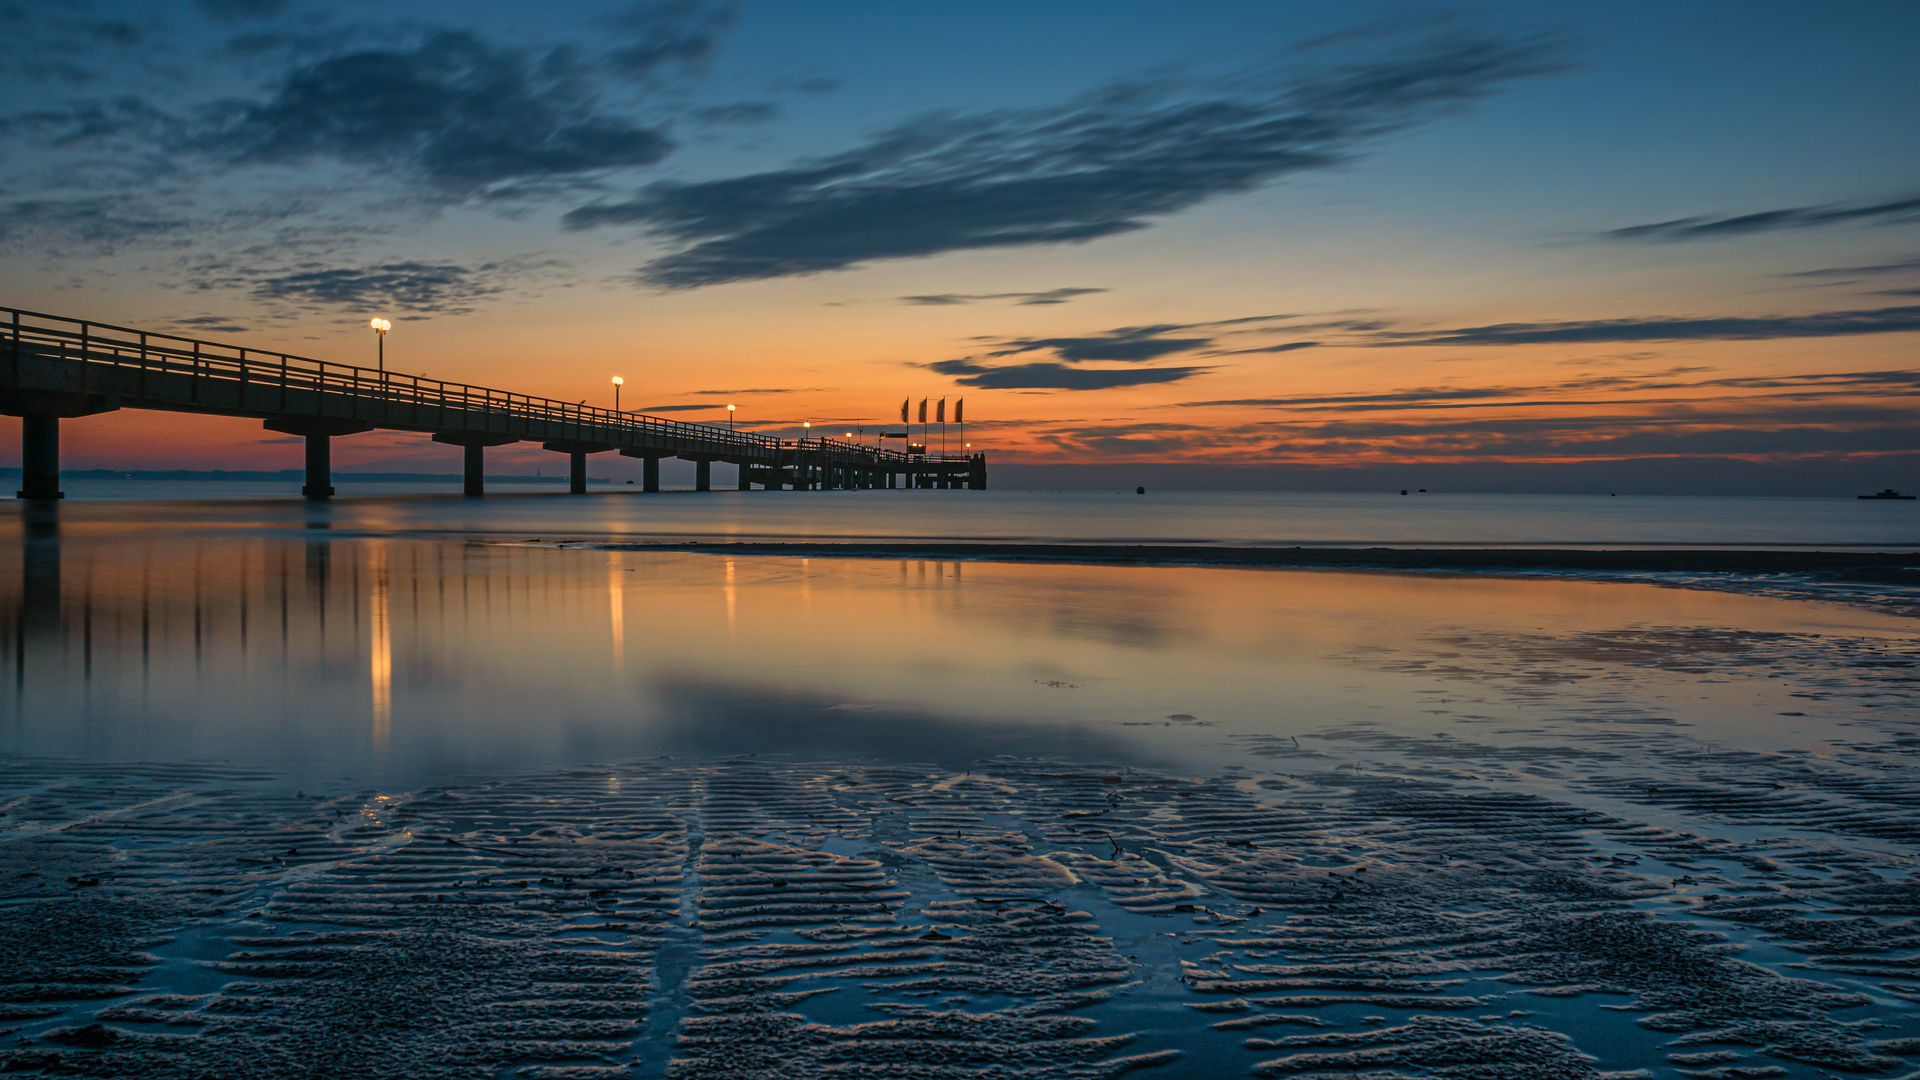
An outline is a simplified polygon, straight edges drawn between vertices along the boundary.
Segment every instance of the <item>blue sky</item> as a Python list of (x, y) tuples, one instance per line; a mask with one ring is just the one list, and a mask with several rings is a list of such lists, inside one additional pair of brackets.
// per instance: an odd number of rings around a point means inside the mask
[[(196, 3), (3, 5), (0, 22), (21, 61), (0, 72), (0, 280), (11, 305), (352, 360), (368, 351), (367, 317), (394, 319), (390, 356), (411, 370), (571, 399), (603, 396), (610, 373), (627, 377), (631, 404), (702, 419), (733, 398), (765, 430), (881, 422), (903, 396), (968, 396), (979, 439), (1006, 460), (1348, 463), (1718, 457), (1873, 460), (1911, 472), (1914, 332), (1920, 329), (1920, 7), (1896, 3), (1479, 4), (1085, 3), (395, 4), (206, 0)], [(150, 416), (76, 423), (73, 454), (112, 467), (140, 444), (192, 465), (281, 452), (254, 428)], [(342, 443), (347, 465), (422, 467), (439, 449), (393, 434)]]

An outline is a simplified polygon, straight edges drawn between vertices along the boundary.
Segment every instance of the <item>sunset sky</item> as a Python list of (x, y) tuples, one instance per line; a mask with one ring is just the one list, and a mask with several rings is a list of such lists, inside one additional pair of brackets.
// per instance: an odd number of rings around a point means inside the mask
[[(389, 368), (611, 406), (610, 377), (625, 377), (622, 405), (680, 419), (722, 421), (731, 401), (743, 425), (775, 434), (888, 423), (904, 398), (967, 399), (968, 440), (1000, 463), (1207, 462), (1320, 466), (1726, 459), (1865, 462), (1910, 487), (1920, 458), (1920, 7), (1910, 3), (1618, 2), (1605, 5), (1053, 2), (460, 3), (254, 0), (116, 3), (0, 3), (10, 62), (0, 70), (0, 304), (371, 365), (370, 316), (390, 318)], [(300, 447), (247, 421), (124, 411), (65, 424), (67, 468), (296, 467)], [(454, 472), (460, 451), (409, 433), (373, 433), (335, 441), (336, 468)], [(492, 451), (496, 469), (561, 467), (561, 458), (524, 445)], [(13, 423), (0, 431), (0, 463), (18, 462)]]

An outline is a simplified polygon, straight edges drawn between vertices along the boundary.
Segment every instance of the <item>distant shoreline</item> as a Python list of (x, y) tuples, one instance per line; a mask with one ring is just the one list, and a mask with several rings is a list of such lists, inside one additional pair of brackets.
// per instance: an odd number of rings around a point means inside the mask
[(968, 543), (700, 543), (565, 543), (561, 546), (606, 550), (677, 551), (723, 555), (761, 555), (807, 557), (948, 559), (972, 561), (1373, 570), (1655, 572), (1760, 574), (1868, 572), (1876, 583), (1920, 584), (1920, 542), (1905, 550), (1831, 550), (1832, 544), (1817, 550), (1662, 547), (1634, 548), (1518, 548), (1308, 547), (1271, 548), (1156, 545)]

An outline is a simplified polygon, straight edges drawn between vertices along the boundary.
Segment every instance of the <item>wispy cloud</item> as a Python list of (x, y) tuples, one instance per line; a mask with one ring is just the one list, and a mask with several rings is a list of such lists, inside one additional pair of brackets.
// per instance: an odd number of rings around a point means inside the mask
[(695, 64), (710, 59), (720, 40), (736, 21), (737, 5), (730, 2), (713, 3), (702, 0), (666, 0), (662, 2), (636, 3), (598, 21), (614, 36), (617, 45), (604, 57), (603, 65), (623, 78), (634, 80), (649, 79), (668, 66)]
[(0, 243), (16, 249), (34, 247), (48, 249), (77, 246), (107, 255), (129, 244), (182, 240), (195, 224), (194, 219), (182, 205), (135, 196), (87, 195), (83, 196), (23, 199), (0, 205)]
[(1783, 230), (1854, 224), (1899, 224), (1920, 220), (1920, 197), (1910, 197), (1865, 205), (1831, 205), (1796, 207), (1725, 216), (1694, 216), (1610, 230), (1602, 235), (1609, 239), (1672, 242), (1712, 239)]
[(897, 298), (902, 303), (921, 306), (949, 306), (991, 301), (1011, 300), (1022, 306), (1054, 305), (1064, 303), (1076, 297), (1107, 292), (1106, 288), (1080, 287), (1064, 287), (1036, 292), (1009, 292), (989, 294), (964, 294), (950, 293), (901, 296)]
[(238, 320), (226, 316), (205, 315), (172, 319), (172, 325), (194, 332), (212, 332), (231, 333), (246, 332), (249, 328)]
[[(1699, 391), (1755, 390), (1780, 392), (1774, 396), (1803, 402), (1820, 398), (1874, 396), (1879, 398), (1920, 395), (1920, 371), (1904, 369), (1688, 379), (1680, 377), (1711, 370), (1703, 367), (1681, 367), (1638, 375), (1596, 376), (1537, 385), (1509, 386), (1430, 387), (1382, 392), (1203, 400), (1174, 403), (1170, 408), (1263, 408), (1307, 412), (1414, 411), (1528, 407), (1607, 406), (1627, 404), (1635, 400), (1624, 395), (1655, 393), (1695, 392), (1695, 396), (1638, 401), (1645, 405), (1700, 402)], [(1608, 400), (1574, 399), (1568, 395), (1588, 395), (1598, 392), (1616, 396)]]
[(1856, 278), (1920, 272), (1920, 257), (1893, 262), (1843, 267), (1831, 267), (1790, 273), (1782, 276), (1796, 278)]
[(1750, 317), (1662, 317), (1496, 324), (1421, 332), (1382, 331), (1373, 335), (1370, 344), (1382, 345), (1498, 346), (1561, 343), (1727, 340), (1765, 340), (1834, 337), (1920, 331), (1920, 305), (1883, 308)]
[(1079, 242), (1145, 228), (1150, 220), (1293, 174), (1346, 162), (1365, 144), (1494, 92), (1503, 84), (1559, 67), (1560, 51), (1536, 38), (1448, 37), (1314, 73), (1288, 83), (1247, 77), (1225, 86), (1202, 87), (1165, 80), (1116, 86), (1056, 108), (927, 117), (887, 131), (854, 150), (783, 169), (717, 180), (652, 184), (629, 201), (584, 205), (564, 217), (571, 229), (631, 223), (684, 247), (643, 267), (639, 280), (658, 287), (685, 288), (847, 269), (867, 262), (972, 249)]

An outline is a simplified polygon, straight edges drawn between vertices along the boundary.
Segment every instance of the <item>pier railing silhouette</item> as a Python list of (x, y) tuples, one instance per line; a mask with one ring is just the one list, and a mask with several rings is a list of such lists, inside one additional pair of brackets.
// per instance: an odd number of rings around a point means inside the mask
[(739, 466), (739, 488), (986, 488), (985, 455), (916, 454), (830, 439), (785, 440), (719, 425), (682, 422), (508, 391), (0, 306), (5, 357), (0, 359), (0, 413), (22, 416), (22, 498), (58, 498), (58, 420), (129, 408), (259, 418), (269, 430), (305, 437), (308, 498), (331, 496), (330, 439), (377, 429), (429, 432), (435, 441), (465, 447), (465, 491), (479, 495), (484, 489), (484, 448), (528, 440), (570, 457), (572, 492), (585, 492), (587, 455), (609, 451), (644, 460), (642, 491), (659, 491), (658, 460), (672, 456), (696, 462), (696, 489), (709, 490), (712, 461)]

